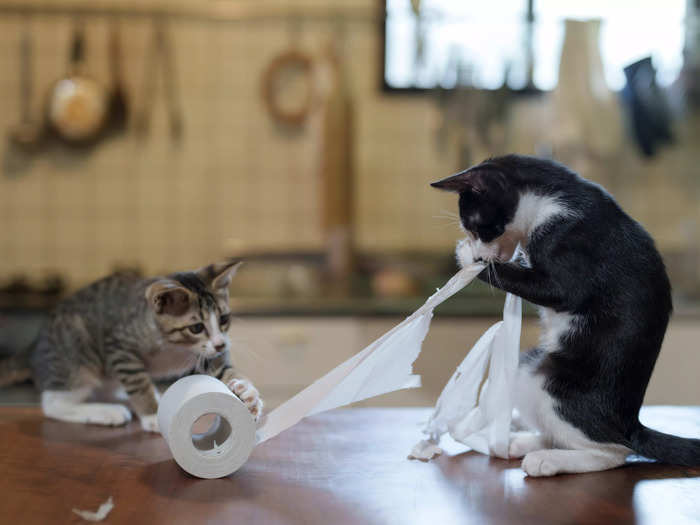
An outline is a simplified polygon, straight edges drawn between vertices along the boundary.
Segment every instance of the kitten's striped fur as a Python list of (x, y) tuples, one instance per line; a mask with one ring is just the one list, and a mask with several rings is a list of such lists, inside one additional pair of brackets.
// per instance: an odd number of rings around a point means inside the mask
[[(31, 353), (32, 377), (42, 393), (42, 408), (47, 416), (62, 420), (102, 424), (122, 424), (130, 419), (130, 412), (122, 405), (84, 402), (99, 387), (122, 387), (146, 430), (157, 430), (155, 414), (158, 406), (158, 393), (153, 383), (154, 378), (178, 377), (194, 372), (205, 373), (225, 382), (241, 397), (255, 416), (260, 416), (262, 405), (255, 387), (235, 373), (230, 361), (230, 340), (227, 332), (230, 321), (228, 286), (240, 263), (230, 260), (190, 272), (176, 273), (166, 277), (145, 279), (129, 274), (116, 274), (95, 282), (60, 303), (53, 312)], [(14, 368), (13, 374), (22, 375)]]

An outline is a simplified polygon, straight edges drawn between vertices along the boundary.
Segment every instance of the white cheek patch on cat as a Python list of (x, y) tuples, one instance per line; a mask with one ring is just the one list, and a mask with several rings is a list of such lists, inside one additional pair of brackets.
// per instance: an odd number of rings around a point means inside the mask
[[(254, 421), (244, 405), (223, 383), (209, 376), (188, 376), (177, 381), (164, 393), (158, 409), (158, 421), (160, 429), (177, 463), (192, 475), (205, 478), (223, 477), (234, 472), (243, 465), (256, 445), (272, 438), (308, 416), (393, 391), (420, 386), (420, 376), (412, 374), (412, 365), (419, 354), (433, 315), (434, 308), (469, 284), (486, 266), (481, 263), (473, 263), (464, 267), (415, 312), (398, 325), (355, 355), (304, 389), (263, 418), (262, 425), (256, 430)], [(198, 436), (200, 446), (194, 440), (190, 429), (200, 416), (211, 413), (218, 414), (217, 422), (204, 437)], [(500, 378), (494, 378), (493, 391), (501, 386)], [(483, 418), (492, 417), (489, 411)]]

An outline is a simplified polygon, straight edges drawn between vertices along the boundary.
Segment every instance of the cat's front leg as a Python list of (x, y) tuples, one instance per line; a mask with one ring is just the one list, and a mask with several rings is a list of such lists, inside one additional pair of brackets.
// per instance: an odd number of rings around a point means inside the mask
[(141, 359), (136, 354), (120, 353), (108, 362), (113, 373), (124, 388), (129, 397), (129, 401), (133, 410), (139, 417), (143, 430), (150, 432), (159, 432), (157, 417), (159, 394)]
[(157, 416), (159, 393), (152, 381), (151, 384), (146, 388), (129, 395), (129, 399), (134, 411), (138, 414), (143, 431), (154, 432), (159, 432)]
[(622, 450), (613, 450), (592, 448), (581, 450), (553, 449), (533, 451), (527, 454), (522, 461), (522, 468), (529, 477), (544, 477), (564, 473), (579, 473), (603, 471), (623, 465), (630, 451)]
[(526, 267), (514, 262), (505, 263), (494, 261), (478, 275), (479, 279), (506, 292), (512, 293), (534, 304), (555, 309), (562, 306), (565, 302), (563, 289), (559, 286), (556, 279), (542, 271)]
[(236, 373), (236, 370), (231, 366), (229, 357), (227, 352), (207, 362), (206, 370), (208, 374), (224, 382), (228, 387), (246, 406), (256, 421), (261, 417), (263, 409), (263, 402), (258, 391), (254, 386), (251, 381)]

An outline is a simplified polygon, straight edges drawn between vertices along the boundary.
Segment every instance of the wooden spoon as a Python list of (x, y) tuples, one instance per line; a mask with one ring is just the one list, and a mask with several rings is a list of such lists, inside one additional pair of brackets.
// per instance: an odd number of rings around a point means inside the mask
[(20, 44), (20, 122), (11, 129), (9, 135), (9, 139), (13, 144), (30, 150), (35, 148), (39, 144), (43, 134), (43, 127), (41, 122), (33, 119), (31, 113), (31, 107), (33, 84), (33, 46), (32, 37), (28, 21), (24, 26)]
[(109, 44), (109, 53), (112, 83), (108, 111), (108, 122), (110, 130), (116, 132), (123, 131), (126, 127), (128, 116), (128, 102), (122, 72), (122, 62), (121, 39), (119, 23), (115, 21), (110, 27)]

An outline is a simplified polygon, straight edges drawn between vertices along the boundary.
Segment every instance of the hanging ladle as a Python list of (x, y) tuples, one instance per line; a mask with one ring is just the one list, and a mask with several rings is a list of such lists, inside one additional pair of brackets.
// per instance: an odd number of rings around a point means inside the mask
[(38, 146), (43, 136), (43, 126), (41, 122), (32, 118), (31, 111), (33, 84), (33, 43), (28, 19), (24, 24), (20, 44), (20, 91), (19, 95), (20, 103), (20, 122), (9, 131), (9, 138), (12, 143), (26, 149), (32, 149)]

